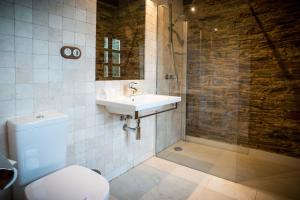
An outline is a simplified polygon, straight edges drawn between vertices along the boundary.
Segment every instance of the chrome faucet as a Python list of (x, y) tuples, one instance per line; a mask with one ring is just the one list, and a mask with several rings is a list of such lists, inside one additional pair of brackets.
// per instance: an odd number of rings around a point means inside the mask
[(131, 95), (135, 95), (136, 94), (138, 90), (136, 86), (138, 83), (136, 82), (130, 82), (128, 86), (131, 91)]

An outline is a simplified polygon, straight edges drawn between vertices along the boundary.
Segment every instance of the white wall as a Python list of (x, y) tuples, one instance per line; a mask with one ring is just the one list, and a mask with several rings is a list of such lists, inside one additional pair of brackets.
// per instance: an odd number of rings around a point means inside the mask
[[(155, 117), (142, 120), (142, 140), (136, 142), (134, 134), (127, 134), (122, 131), (122, 124), (117, 116), (109, 114), (104, 108), (96, 105), (95, 100), (96, 92), (106, 88), (114, 88), (120, 92), (128, 81), (101, 81), (95, 82), (95, 45), (96, 23), (96, 0), (14, 0), (0, 0), (0, 127), (0, 153), (7, 155), (7, 135), (5, 123), (8, 118), (24, 115), (28, 115), (47, 110), (53, 110), (63, 112), (69, 115), (70, 119), (68, 146), (68, 164), (74, 163), (93, 168), (99, 169), (109, 179), (119, 175), (135, 165), (153, 155), (154, 151), (155, 123)], [(155, 93), (156, 87), (156, 6), (152, 1), (146, 0), (145, 80), (139, 81), (141, 86), (148, 92)], [(62, 45), (73, 45), (79, 47), (82, 51), (82, 57), (78, 60), (67, 60), (62, 58), (59, 53)]]

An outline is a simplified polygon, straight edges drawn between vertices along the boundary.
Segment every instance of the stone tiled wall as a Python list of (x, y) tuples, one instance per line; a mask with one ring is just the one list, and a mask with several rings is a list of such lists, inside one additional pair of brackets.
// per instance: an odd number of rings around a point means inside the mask
[[(124, 81), (111, 81), (95, 82), (95, 45), (96, 23), (96, 0), (14, 0), (1, 0), (0, 5), (0, 126), (0, 152), (7, 156), (7, 133), (5, 125), (7, 119), (17, 116), (28, 115), (47, 110), (53, 110), (66, 113), (70, 118), (68, 138), (68, 164), (74, 163), (93, 168), (99, 169), (109, 180), (117, 176), (154, 154), (155, 119), (151, 117), (142, 121), (142, 141), (136, 141), (134, 135), (122, 132), (122, 124), (116, 116), (109, 114), (106, 110), (95, 103), (96, 93), (99, 89), (113, 88), (120, 93), (128, 82)], [(146, 34), (145, 45), (147, 49), (145, 57), (145, 80), (138, 81), (146, 92), (154, 93), (156, 86), (155, 76), (156, 64), (156, 6), (152, 1), (146, 0)], [(82, 51), (82, 57), (78, 60), (71, 60), (63, 59), (59, 54), (62, 45), (78, 46)]]
[(300, 75), (299, 71), (300, 59), (299, 43), (300, 23), (299, 2), (295, 0), (284, 1), (257, 0), (253, 1), (231, 0), (229, 1), (196, 1), (196, 13), (191, 13), (187, 10), (190, 20), (188, 34), (188, 86), (187, 109), (187, 134), (194, 136), (232, 143), (293, 156), (300, 157), (300, 108), (299, 103), (300, 85)]

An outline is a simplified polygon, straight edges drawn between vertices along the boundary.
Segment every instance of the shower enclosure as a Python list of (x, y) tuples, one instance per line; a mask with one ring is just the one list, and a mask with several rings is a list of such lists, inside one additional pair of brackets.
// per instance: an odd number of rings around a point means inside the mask
[[(176, 2), (171, 3), (168, 2), (158, 7), (158, 18), (159, 18), (157, 26), (158, 30), (157, 37), (158, 50), (157, 54), (158, 58), (157, 77), (157, 93), (162, 94), (178, 96), (182, 96), (182, 102), (179, 104), (178, 109), (168, 113), (164, 113), (157, 116), (157, 129), (158, 133), (157, 136), (156, 151), (159, 152), (168, 146), (175, 143), (181, 138), (185, 137), (185, 122), (186, 104), (185, 102), (186, 96), (186, 26), (187, 22), (179, 18), (175, 13), (183, 13), (182, 6)], [(172, 9), (169, 11), (170, 5)]]
[(171, 0), (167, 1), (158, 1), (157, 40), (157, 93), (170, 95), (181, 96), (182, 101), (177, 110), (157, 115), (157, 122), (156, 153), (158, 157), (216, 176), (270, 193), (280, 197), (296, 199), (300, 196), (297, 186), (300, 182), (300, 124), (299, 87), (300, 75), (298, 67), (300, 63), (299, 36), (300, 32), (299, 5), (296, 0), (285, 3), (266, 0), (261, 2), (241, 0), (218, 1), (184, 0)]

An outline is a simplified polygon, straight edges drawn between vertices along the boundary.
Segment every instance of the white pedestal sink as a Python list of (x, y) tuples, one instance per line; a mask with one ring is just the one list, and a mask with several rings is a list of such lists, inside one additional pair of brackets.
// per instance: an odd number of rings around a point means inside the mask
[(97, 97), (96, 102), (99, 105), (105, 106), (109, 112), (121, 115), (130, 115), (134, 117), (135, 118), (140, 118), (136, 116), (138, 112), (150, 111), (154, 111), (154, 113), (164, 106), (175, 104), (176, 104), (181, 101), (181, 97), (175, 96), (160, 95), (152, 94), (143, 94), (141, 95), (133, 96), (129, 97), (125, 96), (117, 96), (106, 98)]

